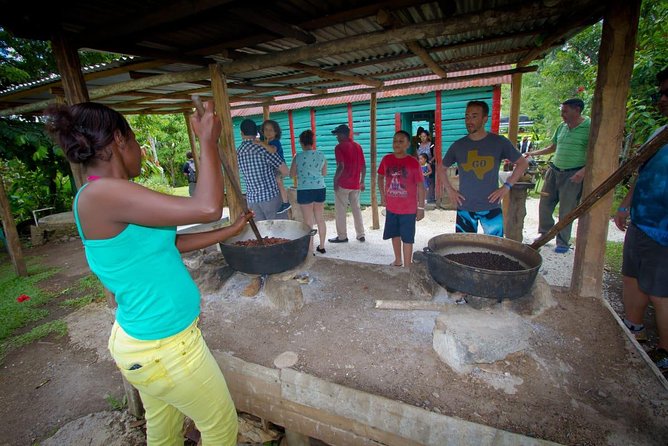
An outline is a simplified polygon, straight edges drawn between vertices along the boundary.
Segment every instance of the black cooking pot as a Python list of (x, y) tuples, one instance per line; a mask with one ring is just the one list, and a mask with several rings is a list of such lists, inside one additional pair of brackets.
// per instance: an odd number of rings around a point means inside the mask
[(270, 274), (282, 272), (293, 268), (302, 263), (308, 254), (311, 236), (317, 232), (302, 222), (291, 220), (266, 220), (255, 222), (262, 237), (273, 237), (289, 239), (288, 242), (264, 246), (253, 247), (235, 246), (234, 243), (240, 241), (257, 240), (251, 228), (247, 225), (239, 235), (228, 239), (224, 242), (219, 244), (222, 253), (229, 266), (235, 270), (251, 274)]
[[(427, 257), (429, 271), (436, 282), (446, 288), (481, 297), (502, 299), (506, 298), (510, 299), (520, 297), (528, 293), (542, 264), (542, 258), (539, 253), (526, 245), (510, 239), (479, 234), (463, 233), (441, 234), (430, 239), (424, 251)], [(450, 254), (471, 253), (473, 252), (492, 253), (503, 255), (519, 262), (524, 269), (517, 271), (502, 271), (473, 267), (456, 262), (443, 256)]]

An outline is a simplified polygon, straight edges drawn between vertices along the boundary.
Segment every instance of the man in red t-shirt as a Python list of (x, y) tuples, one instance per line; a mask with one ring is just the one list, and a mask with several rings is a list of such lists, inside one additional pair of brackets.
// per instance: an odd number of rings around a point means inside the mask
[(395, 258), (391, 265), (409, 267), (412, 263), (412, 253), (415, 235), (416, 223), (424, 218), (425, 189), (423, 185), (423, 176), (421, 168), (418, 162), (414, 157), (407, 154), (407, 150), (410, 145), (410, 135), (403, 130), (395, 133), (393, 140), (393, 153), (384, 156), (378, 169), (378, 179), (381, 196), (381, 205), (386, 206), (386, 215), (383, 240), (391, 239)]
[(352, 211), (357, 241), (365, 242), (364, 226), (359, 201), (360, 192), (364, 191), (365, 185), (366, 166), (363, 152), (361, 146), (350, 139), (350, 128), (346, 125), (340, 125), (331, 132), (336, 136), (339, 143), (335, 148), (335, 155), (337, 167), (334, 177), (336, 227), (337, 237), (329, 239), (329, 243), (341, 243), (348, 242), (346, 219), (347, 208), (350, 205)]

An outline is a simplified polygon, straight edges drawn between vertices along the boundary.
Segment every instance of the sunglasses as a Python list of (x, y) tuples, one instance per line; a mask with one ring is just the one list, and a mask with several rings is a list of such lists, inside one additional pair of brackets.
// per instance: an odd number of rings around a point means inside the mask
[(668, 89), (663, 89), (665, 90), (660, 90), (656, 93), (651, 96), (653, 102), (657, 102), (662, 98), (660, 97), (664, 96), (668, 97)]

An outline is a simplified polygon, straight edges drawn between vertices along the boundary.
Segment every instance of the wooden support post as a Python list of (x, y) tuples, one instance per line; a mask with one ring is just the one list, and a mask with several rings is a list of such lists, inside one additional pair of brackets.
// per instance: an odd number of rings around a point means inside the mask
[(137, 418), (142, 418), (145, 412), (143, 406), (139, 392), (123, 377), (122, 378), (123, 384), (127, 401), (128, 408), (128, 412), (132, 415)]
[(379, 229), (379, 218), (377, 194), (377, 112), (377, 94), (373, 92), (370, 99), (370, 180), (371, 178), (370, 187), (372, 214), (372, 229)]
[(7, 196), (2, 177), (0, 177), (0, 217), (5, 235), (8, 250), (15, 272), (18, 276), (23, 277), (28, 275), (27, 267), (23, 255), (20, 241), (13, 216), (11, 212), (11, 207)]
[[(521, 94), (522, 73), (514, 73), (511, 78), (511, 102), (508, 132), (508, 138), (516, 148), (518, 131)], [(514, 218), (510, 218), (511, 209), (511, 194), (508, 194), (502, 202), (502, 206), (504, 225), (504, 231), (509, 239), (508, 234), (513, 234), (513, 237), (516, 237), (517, 228), (510, 227), (518, 221)], [(520, 230), (520, 242), (522, 239)]]
[[(504, 203), (507, 201), (508, 205), (507, 214), (503, 216), (506, 223), (504, 231), (506, 238), (520, 242), (523, 242), (523, 235), (524, 219), (526, 215), (526, 201), (528, 193), (528, 188), (518, 184), (512, 188)], [(504, 213), (507, 211), (504, 208)]]
[[(613, 0), (605, 13), (599, 55), (597, 79), (591, 114), (591, 126), (585, 176), (582, 196), (587, 196), (618, 167), (618, 158), (624, 138), (624, 127), (626, 116), (626, 103), (634, 60), (634, 54), (641, 0)], [(593, 206), (590, 211), (579, 220), (576, 237), (577, 241), (571, 284), (571, 291), (575, 296), (590, 297), (600, 297), (602, 292), (604, 259), (608, 225), (613, 197), (610, 193)]]
[[(210, 64), (211, 82), (215, 104), (216, 112), (222, 121), (223, 129), (220, 140), (219, 149), (219, 154), (221, 158), (226, 160), (228, 165), (231, 169), (230, 175), (225, 175), (225, 184), (226, 196), (229, 209), (230, 221), (234, 221), (235, 218), (242, 213), (243, 208), (242, 203), (242, 197), (236, 195), (234, 191), (240, 189), (240, 181), (238, 176), (231, 175), (232, 172), (238, 172), (238, 161), (234, 142), (233, 125), (230, 109), (229, 98), (227, 91), (226, 77), (218, 64)], [(235, 189), (230, 183), (235, 182), (238, 187)]]
[(263, 122), (270, 119), (270, 110), (268, 105), (263, 105)]
[(194, 164), (195, 162), (196, 174), (200, 173), (199, 172), (199, 165), (200, 161), (199, 156), (197, 149), (196, 136), (190, 124), (190, 113), (183, 113), (185, 123), (189, 138), (190, 150), (193, 156)]
[[(51, 40), (51, 45), (61, 77), (62, 86), (64, 90), (66, 103), (72, 105), (89, 101), (89, 97), (85, 80), (81, 71), (81, 65), (77, 50), (68, 42), (63, 33), (56, 33)], [(85, 182), (85, 176), (81, 165), (77, 163), (70, 163), (70, 167), (78, 190)]]

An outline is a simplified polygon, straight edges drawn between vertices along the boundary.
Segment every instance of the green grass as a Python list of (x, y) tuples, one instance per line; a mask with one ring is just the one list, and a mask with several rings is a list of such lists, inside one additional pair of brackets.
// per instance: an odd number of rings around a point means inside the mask
[[(27, 263), (29, 275), (25, 277), (16, 277), (12, 264), (8, 262), (0, 265), (0, 344), (4, 341), (17, 329), (45, 317), (48, 312), (39, 307), (48, 301), (53, 296), (38, 287), (37, 283), (50, 277), (57, 273), (57, 268), (47, 268), (40, 265), (36, 259), (30, 259)], [(23, 294), (29, 296), (30, 300), (18, 303), (17, 298)]]
[(183, 186), (181, 187), (177, 187), (172, 189), (171, 194), (173, 195), (187, 197), (189, 196), (189, 187), (187, 186)]
[(605, 263), (605, 267), (610, 271), (617, 272), (621, 272), (622, 260), (623, 246), (623, 242), (608, 241), (606, 242)]
[[(59, 272), (57, 268), (47, 268), (40, 264), (38, 258), (31, 258), (27, 260), (29, 276), (25, 277), (17, 277), (12, 265), (9, 261), (0, 265), (0, 363), (9, 352), (52, 334), (61, 336), (67, 333), (67, 327), (64, 321), (56, 320), (38, 325), (27, 332), (19, 335), (12, 335), (19, 329), (48, 316), (48, 310), (43, 307), (50, 300), (67, 293), (75, 291), (82, 296), (64, 301), (61, 305), (66, 307), (79, 308), (92, 302), (104, 299), (104, 288), (94, 275), (89, 275), (80, 279), (75, 285), (58, 293), (50, 293), (43, 290), (37, 284)], [(23, 294), (30, 296), (29, 300), (18, 302), (17, 298)]]
[(104, 288), (98, 278), (92, 274), (80, 279), (74, 287), (64, 290), (61, 294), (75, 290), (79, 290), (85, 293), (84, 295), (76, 298), (66, 300), (59, 305), (65, 307), (74, 308), (74, 309), (83, 307), (93, 302), (100, 301), (105, 298), (104, 292)]

